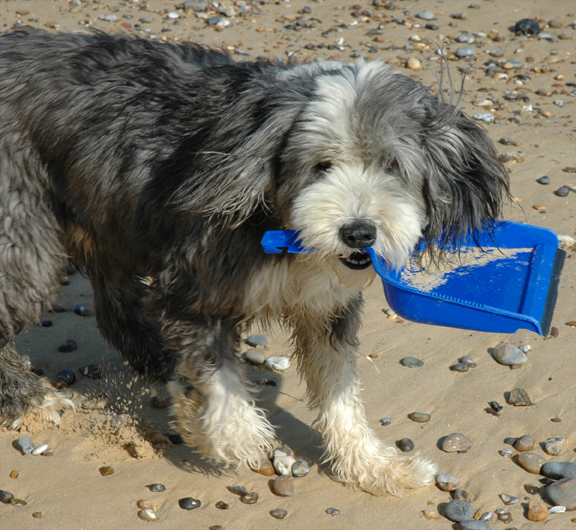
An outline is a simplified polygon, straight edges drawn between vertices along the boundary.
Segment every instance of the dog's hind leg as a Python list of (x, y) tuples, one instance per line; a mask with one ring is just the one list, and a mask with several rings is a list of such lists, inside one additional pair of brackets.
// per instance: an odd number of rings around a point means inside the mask
[(241, 463), (254, 467), (258, 465), (260, 458), (270, 450), (275, 437), (273, 428), (267, 420), (263, 411), (256, 407), (245, 385), (242, 367), (234, 358), (237, 336), (233, 326), (218, 320), (214, 322), (174, 323), (164, 328), (167, 336), (175, 338), (182, 356), (177, 372), (181, 380), (171, 382), (168, 387), (173, 399), (173, 412), (177, 420), (176, 428), (187, 444), (197, 448), (201, 452), (226, 465)]
[(335, 474), (340, 481), (359, 485), (364, 490), (375, 495), (390, 494), (399, 495), (407, 488), (416, 488), (430, 484), (436, 470), (436, 465), (419, 456), (411, 457), (402, 456), (395, 447), (387, 447), (368, 426), (360, 395), (355, 353), (357, 342), (356, 334), (359, 326), (361, 299), (357, 298), (329, 322), (319, 321), (312, 314), (296, 323), (295, 335), (300, 368), (307, 382), (308, 393), (312, 408), (318, 409), (320, 413), (314, 425), (324, 438), (326, 459), (332, 461)]

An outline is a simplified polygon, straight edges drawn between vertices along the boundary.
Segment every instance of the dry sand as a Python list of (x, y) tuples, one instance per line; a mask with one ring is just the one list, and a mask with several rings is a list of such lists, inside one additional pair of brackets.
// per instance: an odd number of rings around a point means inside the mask
[[(332, 481), (327, 466), (318, 465), (321, 455), (320, 438), (308, 427), (315, 416), (306, 408), (305, 391), (293, 367), (284, 375), (248, 367), (248, 378), (272, 377), (279, 386), (262, 388), (258, 397), (278, 429), (278, 438), (314, 465), (308, 477), (295, 480), (295, 496), (280, 499), (270, 492), (268, 479), (243, 468), (235, 472), (218, 470), (201, 461), (188, 447), (158, 444), (170, 428), (167, 412), (150, 407), (151, 386), (134, 378), (117, 353), (99, 336), (94, 319), (67, 312), (47, 315), (54, 327), (34, 327), (18, 337), (18, 349), (51, 379), (61, 368), (93, 363), (100, 366), (106, 377), (96, 382), (82, 377), (71, 387), (78, 402), (106, 391), (121, 411), (131, 414), (145, 430), (128, 425), (116, 434), (106, 423), (108, 417), (93, 411), (65, 412), (61, 428), (30, 421), (23, 430), (37, 444), (46, 443), (56, 451), (52, 457), (21, 456), (11, 445), (19, 433), (0, 430), (0, 487), (29, 503), (21, 508), (0, 504), (1, 530), (56, 529), (62, 530), (139, 529), (150, 525), (168, 529), (205, 529), (218, 524), (229, 529), (336, 529), (381, 528), (389, 530), (452, 529), (448, 519), (426, 520), (421, 510), (436, 509), (451, 498), (434, 486), (401, 498), (377, 498)], [(497, 29), (503, 41), (482, 38), (475, 45), (475, 70), (467, 81), (463, 104), (469, 114), (490, 110), (474, 104), (493, 97), (493, 113), (502, 121), (485, 126), (493, 140), (511, 137), (519, 146), (498, 146), (500, 153), (519, 153), (525, 162), (510, 164), (513, 195), (520, 201), (508, 209), (505, 216), (576, 237), (576, 192), (562, 198), (552, 193), (562, 185), (576, 186), (576, 174), (561, 171), (575, 165), (575, 89), (565, 84), (575, 81), (576, 31), (570, 24), (576, 17), (574, 0), (558, 0), (546, 3), (533, 0), (477, 0), (478, 8), (469, 8), (470, 0), (438, 1), (397, 1), (397, 10), (374, 9), (373, 22), (351, 16), (353, 2), (300, 0), (256, 3), (250, 15), (231, 18), (231, 26), (219, 32), (190, 13), (181, 12), (177, 25), (166, 16), (177, 4), (158, 0), (128, 2), (35, 0), (0, 3), (0, 31), (8, 31), (16, 22), (65, 31), (91, 26), (106, 31), (139, 32), (134, 26), (143, 15), (154, 19), (141, 27), (150, 38), (189, 40), (242, 52), (238, 59), (296, 55), (300, 61), (328, 57), (349, 62), (356, 56), (389, 61), (401, 68), (410, 56), (423, 60), (424, 69), (407, 73), (432, 86), (438, 62), (427, 63), (419, 52), (401, 50), (414, 35), (431, 44), (422, 54), (434, 58), (435, 43), (444, 43), (451, 52), (461, 45), (452, 40), (464, 31), (489, 33)], [(483, 512), (504, 507), (497, 494), (504, 493), (520, 497), (521, 503), (511, 507), (514, 523), (491, 522), (492, 528), (538, 528), (524, 517), (525, 484), (539, 485), (539, 479), (500, 454), (505, 438), (533, 434), (539, 443), (558, 434), (570, 439), (565, 455), (549, 458), (538, 445), (534, 451), (550, 460), (576, 461), (576, 329), (565, 324), (576, 319), (576, 250), (569, 250), (553, 325), (559, 329), (559, 337), (547, 340), (525, 330), (509, 335), (447, 329), (388, 319), (382, 310), (388, 306), (378, 282), (369, 287), (358, 361), (369, 423), (388, 444), (406, 436), (415, 442), (416, 449), (438, 462), (440, 471), (458, 475), (475, 508)], [(489, 353), (500, 341), (532, 345), (527, 364), (517, 371), (496, 363)], [(525, 16), (561, 22), (562, 28), (545, 28), (555, 42), (514, 36), (508, 28)], [(482, 65), (497, 46), (506, 51), (503, 59), (521, 61), (524, 67), (501, 80), (486, 76)], [(79, 303), (93, 307), (89, 282), (75, 274), (63, 289), (60, 303), (69, 308)], [(475, 443), (467, 454), (445, 454), (438, 447), (439, 439), (455, 431), (465, 434)], [(158, 507), (158, 523), (138, 520), (136, 502), (147, 497)], [(507, 406), (504, 394), (518, 386), (526, 390), (534, 403), (531, 407)], [(258, 504), (245, 506), (225, 486), (239, 484), (261, 495)], [(412, 16), (424, 8), (436, 13), (439, 31), (409, 26), (419, 21)], [(549, 516), (547, 530), (574, 528), (575, 512)], [(291, 354), (285, 335), (269, 334), (268, 354)], [(463, 354), (472, 356), (479, 366), (463, 374), (448, 370)], [(284, 29), (307, 4), (313, 11), (305, 16), (310, 28)], [(506, 91), (525, 90), (534, 111), (521, 110), (527, 102), (503, 100)], [(188, 495), (202, 500), (202, 507), (191, 512), (180, 509), (177, 500)], [(426, 365), (412, 370), (398, 363), (407, 354), (422, 359)], [(415, 410), (433, 415), (430, 423), (412, 423), (406, 416)], [(78, 341), (78, 351), (57, 354), (57, 346), (69, 338)], [(505, 406), (499, 418), (484, 411), (492, 399)], [(269, 511), (282, 506), (289, 514), (282, 522), (271, 518)], [(516, 86), (511, 78), (519, 72), (530, 76), (523, 86)], [(161, 482), (168, 490), (153, 494), (144, 486)], [(101, 477), (98, 468), (110, 465), (116, 470), (113, 476)], [(222, 499), (231, 505), (228, 511), (217, 510), (214, 505)], [(98, 15), (117, 15), (118, 23), (99, 20)], [(548, 187), (535, 182), (544, 174), (551, 178)], [(338, 518), (324, 511), (333, 506), (342, 511)], [(450, 14), (467, 12), (466, 20), (452, 19)], [(391, 416), (392, 424), (383, 428), (378, 420)], [(391, 18), (406, 18), (408, 25), (397, 25)], [(533, 93), (539, 89), (548, 89), (548, 97)], [(551, 103), (558, 98), (565, 100), (563, 108)], [(451, 62), (454, 71), (466, 61)], [(19, 472), (18, 479), (9, 478), (13, 469)], [(32, 518), (33, 512), (42, 512), (42, 519)], [(370, 6), (363, 1), (360, 12)], [(326, 47), (305, 47), (309, 43)]]

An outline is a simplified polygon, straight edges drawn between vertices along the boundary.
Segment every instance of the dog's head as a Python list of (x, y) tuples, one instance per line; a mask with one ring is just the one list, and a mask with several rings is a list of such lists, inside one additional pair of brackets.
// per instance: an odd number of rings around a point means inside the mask
[(230, 219), (245, 219), (256, 206), (265, 203), (285, 228), (300, 230), (303, 245), (319, 250), (319, 255), (341, 256), (345, 265), (354, 270), (370, 266), (370, 260), (358, 249), (371, 246), (393, 266), (402, 266), (420, 238), (443, 245), (498, 217), (502, 198), (507, 192), (507, 179), (493, 146), (484, 131), (458, 110), (432, 94), (426, 87), (378, 62), (350, 65), (322, 62), (280, 70), (255, 92), (239, 98), (236, 112), (227, 117), (225, 141), (235, 149), (211, 174), (201, 194), (188, 194), (189, 200), (203, 201), (207, 212), (223, 214)]

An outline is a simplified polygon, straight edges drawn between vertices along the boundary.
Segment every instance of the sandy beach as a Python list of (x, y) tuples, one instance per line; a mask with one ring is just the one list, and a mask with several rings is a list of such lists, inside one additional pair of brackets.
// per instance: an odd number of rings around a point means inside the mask
[[(80, 316), (69, 310), (78, 304), (93, 309), (91, 284), (77, 273), (70, 275), (57, 303), (68, 310), (43, 315), (53, 325), (32, 327), (18, 337), (17, 349), (51, 381), (63, 367), (76, 371), (76, 381), (69, 388), (79, 409), (65, 412), (59, 427), (28, 418), (20, 432), (0, 430), (0, 487), (28, 503), (20, 507), (0, 503), (1, 530), (128, 530), (155, 527), (163, 529), (291, 530), (328, 529), (440, 530), (457, 527), (441, 514), (451, 495), (434, 485), (401, 497), (375, 497), (332, 480), (329, 466), (322, 463), (321, 439), (310, 427), (316, 415), (307, 408), (305, 389), (294, 364), (283, 374), (245, 363), (248, 380), (272, 379), (277, 385), (254, 386), (258, 404), (267, 410), (280, 442), (312, 465), (310, 474), (294, 480), (295, 494), (284, 498), (271, 493), (271, 479), (247, 469), (227, 470), (212, 466), (183, 444), (173, 444), (169, 410), (152, 406), (168, 399), (165, 389), (138, 378), (99, 334), (94, 316)], [(133, 34), (155, 40), (196, 42), (225, 49), (237, 60), (276, 59), (355, 61), (359, 59), (386, 61), (429, 87), (437, 90), (438, 46), (443, 46), (458, 87), (461, 69), (471, 66), (461, 104), (467, 115), (491, 114), (483, 125), (509, 167), (513, 202), (505, 208), (505, 218), (551, 229), (558, 234), (576, 238), (576, 4), (571, 0), (544, 3), (533, 0), (444, 0), (352, 2), (300, 0), (222, 3), (196, 12), (189, 3), (154, 0), (113, 1), (6, 0), (0, 3), (0, 33), (27, 25), (51, 31), (97, 30)], [(531, 522), (525, 517), (528, 500), (542, 500), (539, 493), (530, 494), (524, 486), (543, 487), (545, 478), (529, 472), (498, 451), (513, 449), (506, 439), (532, 435), (537, 443), (532, 451), (549, 461), (576, 462), (576, 324), (576, 283), (576, 246), (568, 247), (553, 324), (556, 337), (543, 338), (528, 330), (506, 335), (429, 326), (389, 317), (381, 282), (376, 281), (368, 288), (358, 361), (368, 422), (382, 440), (391, 444), (405, 437), (414, 441), (415, 450), (437, 462), (439, 471), (456, 475), (479, 516), (504, 508), (513, 520), (488, 520), (492, 529), (576, 529), (576, 510), (549, 515), (545, 522)], [(500, 342), (529, 347), (528, 361), (517, 370), (497, 363), (491, 353)], [(277, 329), (263, 331), (268, 340), (264, 355), (292, 355), (288, 337)], [(24, 456), (11, 445), (24, 435), (53, 449), (53, 456)], [(439, 448), (443, 437), (461, 432), (474, 443), (466, 453), (446, 453)], [(540, 37), (514, 34), (514, 23), (525, 18), (537, 19), (542, 29)], [(138, 517), (137, 500), (152, 500), (159, 520), (147, 523)], [(260, 495), (258, 502), (247, 506), (226, 488), (237, 484)], [(520, 407), (507, 404), (506, 395), (517, 387), (525, 390), (534, 405)], [(558, 436), (569, 439), (560, 455), (548, 455), (543, 449), (545, 440)], [(462, 356), (470, 356), (478, 365), (465, 373), (449, 370)], [(79, 374), (78, 367), (95, 364), (104, 377), (94, 380)], [(201, 500), (199, 509), (181, 510), (177, 500), (187, 497)], [(421, 359), (423, 366), (411, 369), (399, 363), (406, 355)], [(430, 422), (418, 423), (407, 418), (412, 411), (431, 414)], [(79, 347), (71, 353), (59, 352), (57, 347), (72, 338)], [(506, 507), (499, 494), (517, 496), (520, 502)], [(274, 519), (269, 512), (280, 507), (289, 512), (283, 520)], [(472, 47), (470, 59), (456, 57), (462, 47)], [(494, 400), (504, 408), (497, 414), (486, 411)], [(435, 15), (430, 21), (415, 16), (425, 9)], [(151, 492), (147, 484), (164, 484), (164, 492)], [(457, 41), (462, 34), (473, 35), (473, 43)], [(440, 513), (438, 519), (426, 519), (424, 510)], [(103, 395), (112, 406), (97, 410)], [(113, 467), (113, 475), (102, 476), (101, 467)], [(226, 511), (215, 506), (220, 500), (230, 505)], [(328, 515), (326, 509), (338, 508), (339, 516)], [(554, 192), (567, 185), (568, 195)], [(549, 185), (536, 182), (548, 175)]]

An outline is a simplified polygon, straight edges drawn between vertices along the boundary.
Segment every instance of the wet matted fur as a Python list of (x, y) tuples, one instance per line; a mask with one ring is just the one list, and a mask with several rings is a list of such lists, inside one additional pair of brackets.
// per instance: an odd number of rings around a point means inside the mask
[[(235, 360), (241, 330), (254, 321), (278, 319), (292, 330), (299, 368), (307, 384), (311, 406), (320, 412), (314, 425), (325, 439), (326, 454), (338, 478), (377, 495), (430, 484), (436, 466), (421, 457), (408, 457), (383, 444), (368, 427), (361, 402), (355, 356), (364, 285), (374, 274), (368, 257), (357, 249), (371, 245), (393, 265), (402, 265), (420, 238), (457, 237), (496, 218), (508, 184), (495, 150), (482, 129), (422, 85), (378, 62), (353, 64), (321, 62), (297, 66), (279, 66), (264, 61), (236, 63), (222, 53), (189, 44), (164, 44), (129, 37), (79, 33), (54, 35), (33, 31), (19, 31), (0, 37), (0, 421), (17, 428), (23, 415), (46, 400), (56, 421), (54, 399), (26, 368), (10, 345), (21, 328), (35, 322), (57, 294), (63, 259), (67, 254), (88, 275), (94, 288), (96, 317), (102, 333), (139, 372), (168, 380), (180, 433), (189, 444), (227, 464), (256, 462), (274, 441), (274, 431), (247, 391), (241, 367)], [(300, 229), (303, 244), (318, 251), (307, 255), (265, 255), (259, 241), (268, 229)]]

